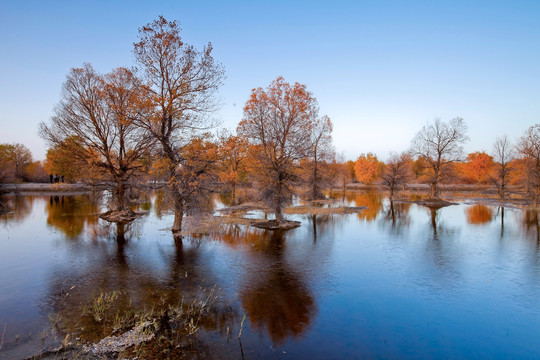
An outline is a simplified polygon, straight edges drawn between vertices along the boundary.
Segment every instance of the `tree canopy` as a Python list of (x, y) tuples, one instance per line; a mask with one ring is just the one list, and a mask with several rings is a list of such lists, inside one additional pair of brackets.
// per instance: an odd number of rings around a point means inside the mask
[(462, 118), (456, 117), (447, 122), (444, 122), (437, 118), (431, 123), (424, 126), (415, 136), (412, 141), (411, 148), (412, 154), (422, 158), (425, 164), (431, 186), (431, 198), (438, 198), (439, 194), (438, 183), (449, 175), (449, 164), (453, 163), (462, 159), (463, 155), (463, 143), (469, 140), (467, 133), (468, 127)]
[(254, 163), (256, 179), (262, 191), (263, 198), (275, 211), (276, 220), (281, 224), (285, 221), (282, 214), (282, 206), (290, 199), (292, 192), (292, 186), (297, 179), (296, 168), (300, 160), (309, 156), (313, 148), (312, 133), (319, 118), (317, 101), (304, 85), (297, 83), (292, 85), (286, 82), (282, 77), (278, 77), (265, 89), (259, 87), (252, 90), (251, 95), (244, 108), (244, 116), (238, 127), (238, 133), (248, 139), (252, 147), (251, 152)]

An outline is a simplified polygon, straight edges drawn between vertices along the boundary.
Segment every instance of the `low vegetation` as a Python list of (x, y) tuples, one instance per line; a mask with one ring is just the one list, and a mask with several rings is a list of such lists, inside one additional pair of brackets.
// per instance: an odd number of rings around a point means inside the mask
[(198, 352), (197, 333), (202, 329), (212, 329), (218, 326), (228, 326), (228, 329), (236, 325), (233, 314), (227, 318), (227, 311), (219, 308), (218, 298), (215, 288), (200, 289), (189, 298), (183, 297), (173, 305), (164, 297), (157, 298), (150, 307), (139, 308), (124, 290), (116, 290), (97, 294), (79, 306), (79, 310), (72, 308), (77, 304), (70, 304), (68, 300), (63, 302), (63, 306), (56, 315), (51, 317), (51, 323), (60, 338), (64, 339), (61, 346), (53, 351), (41, 354), (41, 358), (53, 358), (61, 355), (75, 358), (149, 358), (166, 356), (183, 358), (188, 354)]

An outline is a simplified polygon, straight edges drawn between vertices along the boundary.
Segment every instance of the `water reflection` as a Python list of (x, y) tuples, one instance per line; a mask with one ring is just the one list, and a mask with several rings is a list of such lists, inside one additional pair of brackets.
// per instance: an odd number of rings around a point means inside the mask
[[(247, 248), (249, 257), (243, 260), (249, 262), (245, 266), (252, 269), (243, 276), (239, 290), (242, 306), (252, 329), (257, 330), (262, 334), (268, 334), (274, 344), (281, 344), (289, 338), (298, 338), (308, 329), (315, 314), (316, 310), (315, 300), (310, 290), (307, 282), (310, 276), (305, 270), (311, 268), (294, 256), (289, 248), (294, 232), (270, 231), (235, 225), (228, 225), (223, 234), (215, 235), (216, 240), (221, 241), (234, 248)], [(317, 244), (317, 234), (325, 236), (333, 221), (331, 216), (309, 215), (312, 225), (304, 229), (312, 231), (313, 244)], [(313, 261), (321, 261), (321, 258), (310, 258), (314, 255), (311, 251), (306, 253), (308, 243), (303, 239), (299, 250)]]
[(494, 218), (499, 218), (500, 220), (500, 237), (501, 241), (504, 237), (505, 233), (505, 207), (498, 207), (497, 210), (496, 215), (495, 213)]
[(98, 215), (100, 212), (100, 207), (98, 201), (93, 197), (89, 195), (68, 196), (60, 195), (51, 195), (46, 206), (47, 220), (47, 224), (59, 230), (65, 234), (68, 239), (75, 239), (79, 237), (86, 228), (95, 227), (98, 223)]
[(524, 213), (522, 224), (523, 229), (526, 236), (533, 241), (540, 247), (540, 222), (537, 210), (528, 209)]
[(358, 213), (357, 215), (359, 219), (367, 221), (372, 221), (376, 219), (379, 213), (383, 207), (383, 194), (379, 192), (375, 191), (369, 191), (361, 193), (353, 193), (347, 196), (347, 201), (354, 201), (356, 207), (366, 207), (368, 208)]
[[(110, 232), (109, 236), (104, 236), (99, 239), (98, 243), (79, 241), (79, 254), (86, 253), (89, 259), (83, 266), (72, 270), (66, 279), (68, 269), (57, 269), (50, 286), (51, 305), (55, 310), (60, 328), (64, 329), (85, 341), (95, 341), (112, 333), (120, 320), (131, 321), (130, 317), (139, 317), (143, 314), (159, 314), (172, 307), (189, 307), (194, 300), (212, 298), (208, 305), (212, 310), (198, 317), (195, 325), (205, 331), (217, 331), (224, 333), (238, 322), (238, 314), (227, 302), (215, 301), (214, 290), (217, 280), (207, 268), (200, 266), (200, 240), (189, 237), (185, 238), (171, 246), (158, 246), (158, 258), (154, 259), (140, 256), (147, 251), (135, 235), (136, 222), (128, 224), (103, 224), (102, 234)], [(114, 294), (114, 300), (103, 312), (102, 318), (98, 320), (92, 311), (84, 310), (96, 302), (99, 297)], [(178, 340), (191, 346), (192, 337)], [(186, 335), (176, 333), (175, 336)]]
[(411, 219), (409, 215), (409, 211), (412, 204), (408, 203), (395, 202), (390, 200), (388, 205), (384, 211), (384, 215), (381, 219), (380, 222), (383, 227), (387, 227), (392, 234), (401, 236), (409, 228), (411, 221)]
[(457, 244), (459, 228), (447, 225), (442, 215), (449, 208), (430, 207), (426, 207), (429, 217), (429, 231), (425, 231), (426, 237), (425, 256), (426, 264), (430, 264), (438, 275), (439, 283), (430, 285), (438, 287), (443, 286), (452, 289), (460, 285), (458, 279), (462, 278), (462, 256), (460, 247)]
[(257, 329), (263, 333), (268, 333), (274, 343), (279, 344), (289, 337), (298, 337), (308, 328), (315, 311), (315, 304), (314, 299), (307, 286), (301, 279), (301, 275), (285, 262), (284, 255), (286, 248), (286, 235), (280, 231), (265, 231), (254, 239), (258, 245), (256, 249), (261, 252), (269, 263), (273, 265), (265, 271), (248, 274), (243, 287), (240, 291), (240, 299), (248, 317), (252, 328)]
[(304, 222), (309, 229), (314, 243), (316, 243), (318, 238), (333, 239), (336, 225), (340, 222), (336, 220), (336, 215), (322, 214), (313, 214), (309, 215), (305, 215), (303, 218)]
[(36, 196), (23, 196), (16, 194), (14, 195), (3, 195), (0, 201), (4, 204), (6, 208), (10, 212), (1, 216), (1, 218), (6, 225), (12, 222), (20, 223), (27, 217), (31, 214)]
[[(492, 208), (484, 205), (473, 205), (465, 208), (465, 212), (468, 224), (479, 225), (486, 224), (492, 221), (493, 217), (493, 212)], [(504, 209), (503, 212), (504, 215)]]
[[(374, 357), (389, 358), (440, 357), (467, 358), (473, 351), (486, 357), (523, 358), (522, 354), (537, 354), (540, 350), (534, 341), (540, 322), (537, 300), (540, 290), (540, 220), (537, 212), (488, 207), (456, 206), (438, 209), (383, 199), (380, 194), (347, 194), (344, 200), (379, 211), (359, 219), (354, 215), (294, 215), (303, 222), (301, 227), (284, 233), (266, 231), (239, 225), (223, 225), (223, 233), (216, 235), (189, 236), (175, 242), (167, 229), (171, 216), (159, 221), (159, 199), (165, 193), (159, 192), (140, 201), (140, 208), (153, 209), (152, 213), (129, 224), (110, 224), (92, 217), (100, 207), (84, 197), (58, 197), (24, 198), (26, 202), (11, 198), (12, 205), (20, 209), (28, 221), (7, 228), (5, 240), (0, 242), (0, 291), (0, 321), (9, 321), (4, 350), (18, 347), (14, 336), (28, 333), (26, 325), (37, 312), (58, 314), (58, 326), (89, 342), (112, 333), (116, 317), (153, 309), (158, 312), (173, 306), (209, 296), (212, 288), (219, 296), (199, 324), (201, 328), (196, 337), (204, 357), (241, 358), (237, 341), (226, 342), (231, 334), (236, 337), (242, 317), (246, 313), (246, 324), (242, 338), (246, 358), (268, 358), (282, 354), (269, 349), (280, 345), (290, 358)], [(118, 295), (99, 321), (83, 309), (101, 295), (114, 293)], [(152, 351), (168, 353), (169, 358), (179, 358), (167, 344), (160, 343)], [(193, 336), (180, 335), (183, 348), (191, 349)], [(22, 319), (30, 304), (40, 309)], [(37, 232), (44, 235), (37, 241), (31, 236)], [(59, 229), (60, 233), (45, 230), (47, 226)], [(64, 222), (72, 222), (73, 230)]]

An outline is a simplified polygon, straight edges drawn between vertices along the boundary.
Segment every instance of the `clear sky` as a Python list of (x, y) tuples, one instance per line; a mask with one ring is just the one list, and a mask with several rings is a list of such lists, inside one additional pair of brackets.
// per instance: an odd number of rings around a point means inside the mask
[(0, 0), (0, 143), (24, 143), (38, 160), (45, 158), (46, 144), (36, 135), (40, 121), (48, 121), (59, 98), (62, 84), (70, 69), (89, 61), (98, 71), (105, 73), (119, 66), (134, 66), (132, 44), (136, 41), (138, 28), (160, 16), (181, 22), (183, 40), (200, 48), (210, 41), (214, 47), (214, 57), (226, 68), (227, 78), (220, 92), (223, 107), (216, 115), (227, 128), (234, 129), (242, 116), (242, 108), (252, 88), (267, 85), (280, 74), (288, 81), (304, 83), (318, 100), (322, 114), (330, 116), (334, 125), (333, 137), (336, 148), (349, 159), (355, 159), (360, 153), (374, 152), (384, 160), (390, 151), (406, 151), (415, 132), (436, 117), (446, 120), (460, 115), (468, 123), (470, 140), (465, 151), (491, 151), (495, 137), (506, 134), (514, 141), (530, 126), (540, 121), (540, 1), (475, 1), (398, 0), (350, 1), (181, 1), (18, 1)]

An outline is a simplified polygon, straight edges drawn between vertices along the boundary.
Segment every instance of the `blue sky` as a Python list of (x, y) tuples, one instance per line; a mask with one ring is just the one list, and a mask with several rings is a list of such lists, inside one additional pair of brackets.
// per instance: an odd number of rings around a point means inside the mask
[(133, 65), (132, 45), (137, 39), (137, 29), (161, 15), (181, 22), (183, 40), (200, 48), (210, 41), (214, 45), (214, 58), (225, 66), (227, 78), (220, 92), (223, 107), (216, 115), (226, 128), (234, 129), (242, 116), (242, 108), (252, 88), (267, 85), (280, 74), (288, 81), (306, 84), (318, 100), (322, 114), (327, 114), (333, 121), (335, 147), (349, 159), (355, 159), (360, 153), (374, 152), (384, 160), (391, 151), (406, 151), (415, 132), (436, 117), (446, 120), (460, 115), (468, 124), (470, 141), (465, 147), (466, 152), (491, 150), (495, 137), (506, 134), (514, 141), (530, 126), (540, 121), (540, 1), (218, 1), (56, 1), (0, 1), (0, 143), (20, 142), (29, 147), (37, 160), (45, 158), (46, 144), (37, 136), (38, 122), (48, 121), (60, 97), (61, 85), (70, 69), (89, 61), (99, 72), (107, 72), (116, 67)]

